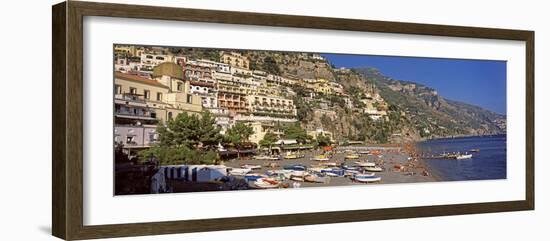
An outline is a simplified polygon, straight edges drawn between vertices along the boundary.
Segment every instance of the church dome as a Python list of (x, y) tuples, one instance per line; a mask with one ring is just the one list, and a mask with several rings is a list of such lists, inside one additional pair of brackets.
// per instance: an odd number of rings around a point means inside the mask
[(164, 76), (170, 76), (170, 77), (182, 80), (184, 79), (184, 75), (183, 72), (182, 67), (172, 62), (164, 62), (154, 67), (153, 74), (153, 78)]

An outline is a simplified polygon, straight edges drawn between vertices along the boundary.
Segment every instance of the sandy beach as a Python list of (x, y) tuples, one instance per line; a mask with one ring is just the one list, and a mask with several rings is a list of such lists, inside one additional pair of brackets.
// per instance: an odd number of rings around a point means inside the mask
[[(391, 148), (387, 148), (378, 155), (370, 155), (361, 154), (358, 159), (345, 159), (346, 154), (342, 149), (338, 149), (328, 162), (344, 163), (345, 165), (354, 166), (356, 161), (364, 161), (375, 162), (379, 166), (383, 168), (383, 171), (374, 173), (382, 178), (380, 182), (366, 184), (353, 181), (350, 177), (331, 177), (327, 183), (320, 183), (300, 182), (300, 187), (315, 187), (332, 186), (355, 185), (372, 185), (381, 184), (404, 183), (427, 182), (438, 180), (430, 174), (422, 162), (413, 158), (405, 151)], [(322, 165), (324, 163), (312, 159), (317, 155), (322, 154), (322, 151), (304, 151), (297, 154), (304, 155), (304, 157), (296, 159), (285, 159), (273, 161), (267, 160), (258, 160), (251, 157), (246, 157), (225, 162), (225, 165), (229, 167), (238, 168), (245, 164), (254, 165), (261, 165), (263, 168), (253, 170), (252, 173), (264, 174), (269, 170), (278, 170), (287, 165), (300, 164), (309, 168)], [(292, 187), (293, 180), (287, 180), (282, 183), (286, 183)], [(278, 167), (267, 167), (270, 163), (278, 165)], [(249, 182), (250, 188), (254, 188), (253, 183)]]

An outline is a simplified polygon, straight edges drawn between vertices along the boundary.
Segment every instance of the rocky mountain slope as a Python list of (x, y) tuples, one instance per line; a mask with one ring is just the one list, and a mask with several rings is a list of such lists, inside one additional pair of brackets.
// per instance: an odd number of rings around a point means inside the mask
[(354, 70), (365, 76), (368, 81), (372, 81), (380, 91), (381, 96), (390, 104), (405, 112), (411, 120), (414, 127), (422, 137), (439, 137), (473, 135), (481, 135), (502, 134), (506, 132), (506, 116), (472, 105), (447, 99), (439, 95), (436, 90), (421, 84), (407, 81), (399, 81), (383, 75), (378, 70), (371, 68), (361, 68)]

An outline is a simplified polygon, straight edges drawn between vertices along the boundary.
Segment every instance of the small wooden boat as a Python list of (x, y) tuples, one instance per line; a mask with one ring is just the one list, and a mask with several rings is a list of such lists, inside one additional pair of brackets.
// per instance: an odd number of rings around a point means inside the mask
[(358, 175), (369, 176), (373, 176), (376, 174), (374, 173), (362, 173), (364, 174), (360, 174)]
[(280, 182), (272, 178), (258, 178), (254, 183), (255, 186), (259, 188), (265, 188), (263, 189), (272, 188), (276, 188), (279, 186)]
[(375, 155), (381, 155), (382, 152), (378, 150), (373, 150), (375, 151), (370, 151), (369, 155), (370, 154)]
[(283, 169), (288, 170), (292, 170), (305, 171), (307, 168), (303, 165), (299, 164), (296, 164), (292, 165), (287, 165), (283, 166)]
[(359, 174), (354, 176), (354, 180), (358, 182), (368, 183), (373, 182), (379, 182), (381, 181), (381, 177), (372, 175), (364, 174)]
[(305, 155), (292, 154), (288, 154), (284, 156), (284, 159), (297, 159), (305, 157), (303, 156)]
[(319, 183), (324, 183), (326, 182), (326, 178), (321, 176), (312, 174), (313, 175), (306, 175), (304, 178), (304, 180), (308, 182)]
[(360, 168), (355, 166), (342, 165), (341, 168), (345, 170), (357, 170)]
[(369, 162), (356, 162), (354, 163), (361, 167), (375, 167), (376, 165), (375, 163)]
[(341, 175), (336, 174), (338, 173), (330, 172), (323, 172), (326, 176), (333, 177), (340, 177)]
[(479, 149), (473, 149), (469, 150), (469, 152), (478, 152), (481, 150)]
[(269, 160), (270, 158), (270, 156), (264, 155), (259, 155), (252, 157), (257, 160)]
[(381, 172), (384, 170), (380, 167), (376, 167), (376, 166), (374, 167), (367, 167), (363, 168), (367, 171), (372, 172)]
[(461, 155), (457, 155), (455, 158), (458, 160), (469, 159), (471, 159), (473, 155), (471, 154), (465, 154)]
[(338, 166), (338, 163), (334, 162), (324, 162), (319, 164), (321, 164), (321, 165), (329, 167), (333, 167)]
[(298, 156), (294, 154), (290, 154), (285, 156), (284, 155), (284, 159), (297, 159), (298, 157)]
[(345, 170), (345, 172), (344, 176), (354, 176), (360, 174), (360, 171), (356, 170)]
[(337, 168), (333, 168), (329, 170), (323, 170), (320, 172), (328, 176), (335, 177), (344, 176), (345, 172), (345, 170), (343, 169)]
[(250, 172), (253, 169), (245, 168), (233, 168), (228, 172), (232, 175), (237, 176), (243, 176)]
[(355, 154), (350, 154), (348, 155), (347, 156), (346, 154), (345, 159), (358, 159), (359, 157), (359, 155)]
[(253, 169), (251, 170), (260, 169), (263, 167), (260, 165), (246, 164), (242, 164), (244, 165), (241, 165), (241, 168), (248, 169)]
[(329, 161), (330, 159), (330, 158), (324, 155), (318, 155), (314, 157), (313, 160), (318, 161)]
[(302, 176), (292, 176), (291, 175), (290, 180), (301, 182), (304, 182), (304, 177)]
[(308, 168), (309, 173), (310, 172), (317, 173), (322, 173), (324, 171), (328, 171), (332, 170), (331, 168), (323, 167), (312, 167)]

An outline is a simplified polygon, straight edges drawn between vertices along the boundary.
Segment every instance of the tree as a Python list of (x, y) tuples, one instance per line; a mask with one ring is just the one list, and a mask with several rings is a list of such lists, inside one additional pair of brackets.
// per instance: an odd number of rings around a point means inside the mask
[(259, 142), (260, 146), (267, 147), (269, 148), (269, 153), (271, 154), (272, 145), (279, 139), (277, 135), (270, 131), (266, 133), (263, 139)]
[(240, 150), (244, 144), (248, 141), (248, 139), (254, 132), (253, 133), (253, 128), (246, 125), (241, 122), (237, 122), (234, 126), (227, 130), (224, 141), (231, 145), (232, 145), (237, 148), (237, 153), (239, 159), (240, 157)]
[(264, 58), (263, 63), (263, 70), (269, 73), (275, 74), (278, 75), (280, 74), (280, 69), (275, 59), (274, 59), (270, 56), (268, 56)]
[(220, 127), (216, 125), (215, 119), (210, 112), (207, 111), (202, 113), (200, 120), (199, 127), (198, 131), (199, 141), (202, 145), (202, 147), (211, 150), (215, 150), (220, 142), (222, 141), (222, 136), (220, 133)]
[(284, 132), (285, 138), (291, 139), (295, 139), (298, 143), (303, 144), (312, 139), (312, 137), (308, 135), (306, 131), (301, 127), (299, 122), (297, 122), (293, 125), (291, 125), (286, 128)]
[(219, 127), (215, 126), (215, 122), (210, 113), (204, 112), (200, 117), (196, 115), (190, 115), (186, 113), (179, 114), (175, 119), (167, 121), (166, 125), (159, 125), (157, 128), (159, 142), (148, 149), (139, 153), (141, 161), (154, 157), (158, 159), (162, 165), (181, 164), (211, 164), (219, 162), (219, 158), (214, 150), (222, 138)]
[(184, 112), (184, 113), (179, 114), (175, 119), (167, 121), (166, 126), (160, 124), (157, 128), (157, 132), (159, 136), (159, 141), (161, 146), (185, 146), (189, 148), (201, 148), (212, 149), (218, 145), (222, 137), (219, 133), (221, 129), (215, 125), (215, 120), (209, 112), (203, 112), (201, 117)]
[(242, 146), (245, 142), (247, 142), (249, 137), (253, 134), (254, 134), (252, 127), (250, 127), (241, 122), (237, 122), (234, 126), (227, 130), (226, 135), (226, 142), (235, 146), (238, 147)]
[(321, 133), (317, 135), (316, 140), (317, 146), (327, 146), (331, 144), (331, 140), (329, 136), (324, 135), (324, 134)]

